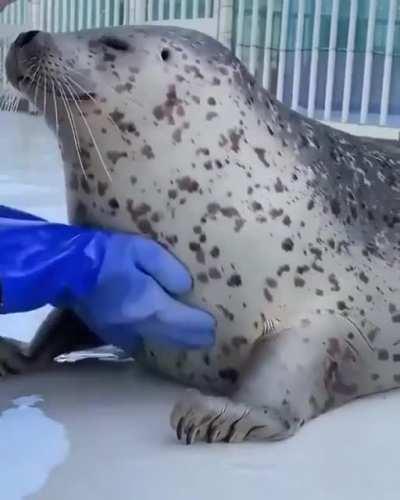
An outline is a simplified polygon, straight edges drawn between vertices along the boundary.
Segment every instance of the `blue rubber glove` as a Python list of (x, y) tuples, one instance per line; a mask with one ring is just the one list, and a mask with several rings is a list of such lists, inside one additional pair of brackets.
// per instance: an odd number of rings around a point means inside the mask
[(178, 301), (170, 294), (181, 295), (191, 290), (192, 282), (190, 275), (184, 266), (158, 244), (150, 240), (136, 235), (116, 234), (105, 231), (98, 231), (59, 224), (52, 224), (28, 214), (0, 206), (0, 282), (2, 289), (2, 313), (22, 312), (32, 310), (47, 304), (72, 309), (104, 342), (118, 346), (128, 352), (134, 352), (145, 338), (185, 348), (200, 348), (210, 346), (214, 340), (215, 321), (209, 314), (192, 308)]

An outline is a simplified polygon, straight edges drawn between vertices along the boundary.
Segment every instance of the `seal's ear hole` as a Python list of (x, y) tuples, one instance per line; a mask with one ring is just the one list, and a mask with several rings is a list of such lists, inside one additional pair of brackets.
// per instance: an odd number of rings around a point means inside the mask
[(167, 61), (170, 59), (171, 55), (171, 53), (169, 49), (165, 48), (161, 50), (161, 56), (162, 60), (166, 62)]

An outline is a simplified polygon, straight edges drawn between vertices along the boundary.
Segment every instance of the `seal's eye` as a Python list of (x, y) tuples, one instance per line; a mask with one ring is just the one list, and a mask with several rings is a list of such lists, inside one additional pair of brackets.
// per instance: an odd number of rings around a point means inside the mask
[(119, 51), (128, 51), (130, 47), (128, 43), (123, 40), (117, 38), (111, 37), (104, 37), (99, 41), (105, 46), (114, 50)]
[(168, 61), (170, 58), (171, 54), (169, 50), (170, 49), (164, 48), (161, 52), (161, 57), (163, 61)]

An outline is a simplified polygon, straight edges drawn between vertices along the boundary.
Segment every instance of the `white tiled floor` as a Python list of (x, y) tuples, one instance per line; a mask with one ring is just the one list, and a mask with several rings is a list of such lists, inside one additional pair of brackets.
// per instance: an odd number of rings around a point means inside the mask
[[(400, 436), (399, 432), (400, 392), (384, 395), (355, 403), (325, 416), (306, 426), (296, 437), (282, 443), (185, 447), (177, 443), (168, 425), (169, 411), (181, 388), (143, 373), (133, 365), (108, 363), (99, 364), (85, 364), (62, 367), (53, 373), (3, 380), (0, 384), (0, 500), (19, 500), (25, 498), (39, 500), (209, 500), (226, 498), (230, 500), (398, 500), (400, 488), (399, 459)], [(0, 114), (0, 202), (35, 212), (52, 220), (65, 220), (62, 171), (54, 141), (39, 119)], [(37, 314), (0, 319), (0, 333), (28, 339), (42, 315), (42, 311)]]

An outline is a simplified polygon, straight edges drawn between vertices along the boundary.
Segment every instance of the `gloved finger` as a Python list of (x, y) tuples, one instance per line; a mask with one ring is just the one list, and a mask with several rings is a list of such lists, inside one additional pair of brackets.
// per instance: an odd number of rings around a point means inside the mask
[(136, 331), (142, 337), (144, 342), (149, 341), (173, 349), (192, 349), (190, 350), (207, 349), (212, 348), (215, 342), (215, 334), (213, 330), (192, 331), (187, 329), (178, 328), (166, 328), (165, 324), (159, 323), (151, 327), (147, 324), (136, 327)]
[(169, 292), (177, 295), (184, 294), (190, 291), (192, 287), (192, 278), (187, 268), (182, 263), (159, 244), (151, 240), (147, 240), (143, 238), (137, 238), (135, 242), (136, 258), (136, 264), (143, 271), (150, 275), (155, 280), (165, 289)]
[(171, 298), (168, 304), (149, 321), (144, 322), (136, 326), (137, 329), (143, 337), (147, 337), (151, 339), (157, 337), (157, 339), (165, 342), (187, 347), (200, 348), (209, 347), (213, 345), (215, 341), (215, 334), (216, 322), (212, 315), (202, 310), (193, 308), (176, 301)]

